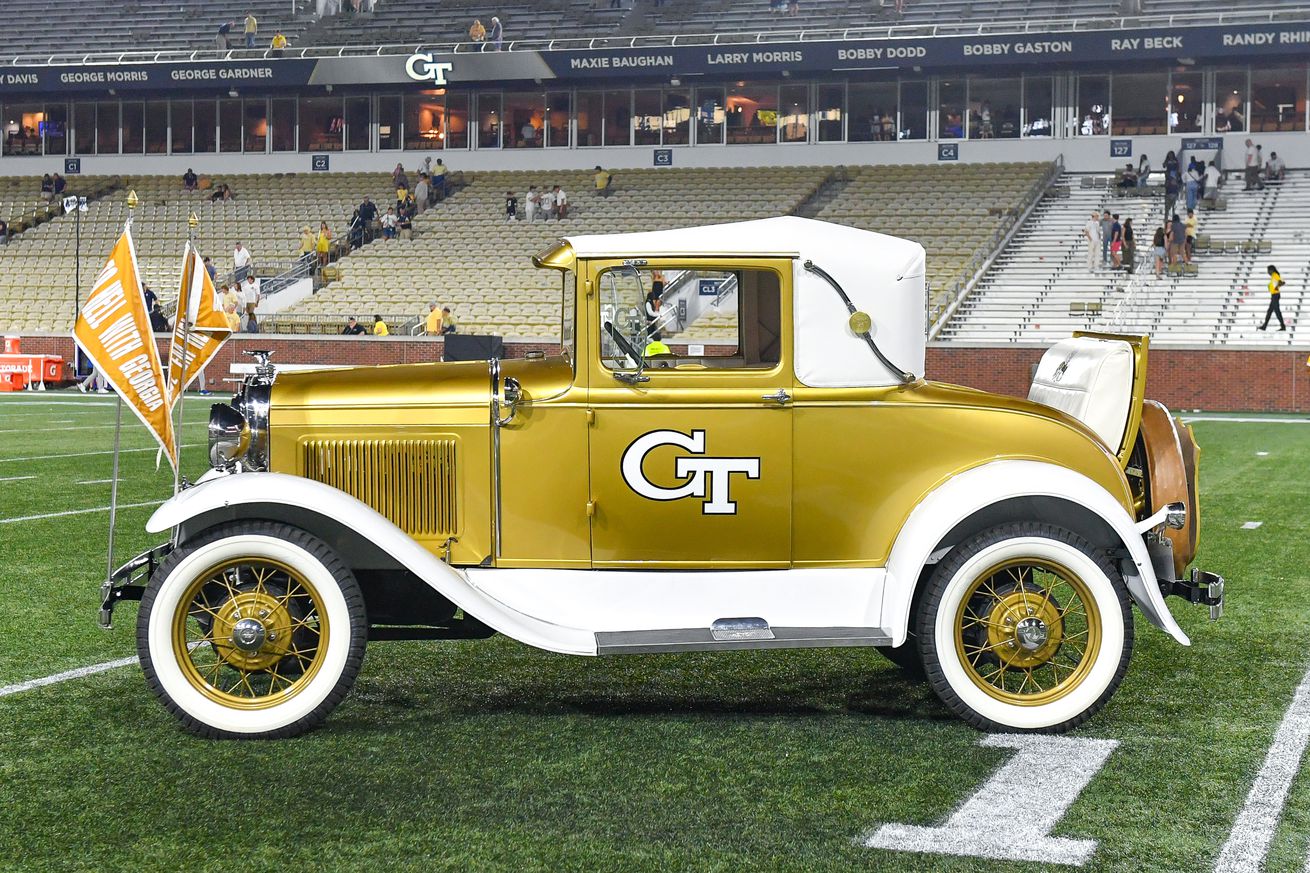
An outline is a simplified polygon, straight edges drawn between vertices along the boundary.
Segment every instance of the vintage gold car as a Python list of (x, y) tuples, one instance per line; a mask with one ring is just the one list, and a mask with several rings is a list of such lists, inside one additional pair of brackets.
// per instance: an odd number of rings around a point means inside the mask
[(1147, 620), (1184, 645), (1190, 641), (1164, 604), (1167, 594), (1222, 610), (1223, 578), (1188, 568), (1199, 532), (1195, 448), (1189, 428), (1144, 396), (1147, 338), (1083, 335), (1057, 344), (1043, 359), (1027, 401), (924, 380), (925, 252), (916, 243), (831, 224), (786, 218), (652, 233), (570, 237), (534, 258), (538, 267), (558, 272), (563, 350), (514, 359), (276, 373), (265, 359), (229, 405), (214, 405), (210, 423), (211, 473), (157, 510), (147, 528), (172, 540), (126, 564), (105, 587), (102, 623), (118, 600), (139, 598), (138, 645), (148, 684), (186, 727), (208, 737), (288, 737), (319, 725), (351, 687), (369, 640), (478, 638), (500, 633), (553, 652), (586, 655), (847, 646), (873, 647), (926, 680), (953, 711), (980, 729), (1068, 731), (1104, 706), (1126, 673), (1134, 638), (1133, 602)]

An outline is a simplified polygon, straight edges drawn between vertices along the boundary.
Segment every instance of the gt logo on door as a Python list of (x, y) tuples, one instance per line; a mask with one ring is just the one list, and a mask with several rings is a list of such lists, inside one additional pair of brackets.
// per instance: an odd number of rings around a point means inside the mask
[[(704, 498), (702, 509), (703, 514), (736, 514), (737, 504), (730, 499), (731, 474), (744, 474), (749, 479), (760, 479), (760, 458), (703, 457), (706, 450), (705, 430), (693, 430), (690, 435), (671, 430), (660, 430), (645, 434), (631, 443), (624, 453), (621, 462), (621, 469), (624, 480), (635, 493), (652, 500), (669, 501), (690, 497)], [(666, 445), (678, 446), (692, 453), (693, 457), (679, 457), (675, 460), (674, 475), (687, 482), (675, 488), (663, 488), (652, 483), (644, 476), (643, 465), (646, 455), (654, 449)]]

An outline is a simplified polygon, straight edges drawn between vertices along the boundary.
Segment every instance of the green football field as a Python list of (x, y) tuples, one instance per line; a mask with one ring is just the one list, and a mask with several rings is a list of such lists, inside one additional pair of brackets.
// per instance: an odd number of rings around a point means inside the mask
[[(295, 740), (212, 743), (183, 733), (131, 664), (30, 688), (24, 682), (134, 656), (135, 603), (120, 606), (111, 632), (96, 628), (97, 586), (104, 575), (114, 398), (49, 392), (0, 395), (0, 870), (318, 871), (323, 870), (912, 870), (1049, 870), (1045, 864), (868, 848), (865, 841), (883, 824), (941, 826), (1017, 754), (1012, 749), (980, 746), (983, 736), (952, 717), (926, 687), (909, 680), (870, 650), (848, 649), (582, 659), (545, 653), (508, 640), (371, 644), (356, 687), (321, 730)], [(1204, 609), (1169, 601), (1194, 646), (1183, 649), (1138, 616), (1136, 652), (1125, 683), (1105, 710), (1071, 736), (1119, 743), (1050, 829), (1050, 837), (1096, 842), (1086, 870), (1210, 871), (1235, 830), (1240, 844), (1252, 820), (1272, 831), (1263, 870), (1304, 871), (1310, 836), (1310, 773), (1297, 755), (1274, 761), (1291, 794), (1238, 820), (1310, 659), (1310, 488), (1310, 422), (1229, 419), (1196, 422), (1202, 457), (1202, 565), (1229, 579), (1228, 613), (1212, 625)], [(142, 530), (154, 504), (171, 494), (171, 473), (157, 469), (148, 436), (130, 416), (124, 431), (118, 558), (123, 559), (157, 542)], [(1004, 801), (971, 813), (971, 827), (1020, 846), (1042, 830)], [(201, 473), (207, 397), (186, 400), (184, 469)], [(1058, 797), (1069, 788), (1040, 777), (1008, 799), (1022, 805)], [(1239, 855), (1237, 869), (1259, 870), (1260, 854)]]

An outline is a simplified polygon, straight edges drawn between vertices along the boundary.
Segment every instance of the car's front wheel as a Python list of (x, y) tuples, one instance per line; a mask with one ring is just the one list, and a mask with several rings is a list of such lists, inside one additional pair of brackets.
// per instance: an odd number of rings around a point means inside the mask
[(1105, 554), (1072, 532), (1044, 523), (1005, 524), (975, 535), (954, 548), (934, 570), (920, 604), (917, 626), (919, 649), (929, 682), (943, 701), (968, 722), (982, 729), (1057, 732), (1070, 730), (1092, 716), (1114, 694), (1126, 671), (1133, 644), (1132, 613), (1124, 582)]
[(242, 522), (215, 527), (174, 550), (156, 571), (142, 599), (137, 628), (138, 649), (148, 684), (169, 710), (192, 732), (211, 738), (277, 738), (297, 735), (318, 726), (346, 694), (359, 671), (368, 635), (363, 596), (352, 573), (325, 543), (301, 529), (272, 522)]

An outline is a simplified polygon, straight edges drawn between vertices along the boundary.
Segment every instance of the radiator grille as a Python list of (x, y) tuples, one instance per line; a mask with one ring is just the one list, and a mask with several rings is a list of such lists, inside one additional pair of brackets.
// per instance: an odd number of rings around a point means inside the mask
[(412, 440), (311, 440), (303, 445), (303, 468), (305, 476), (348, 493), (370, 506), (412, 536), (421, 537), (449, 536), (458, 533), (457, 470), (456, 440), (451, 439), (416, 439)]

